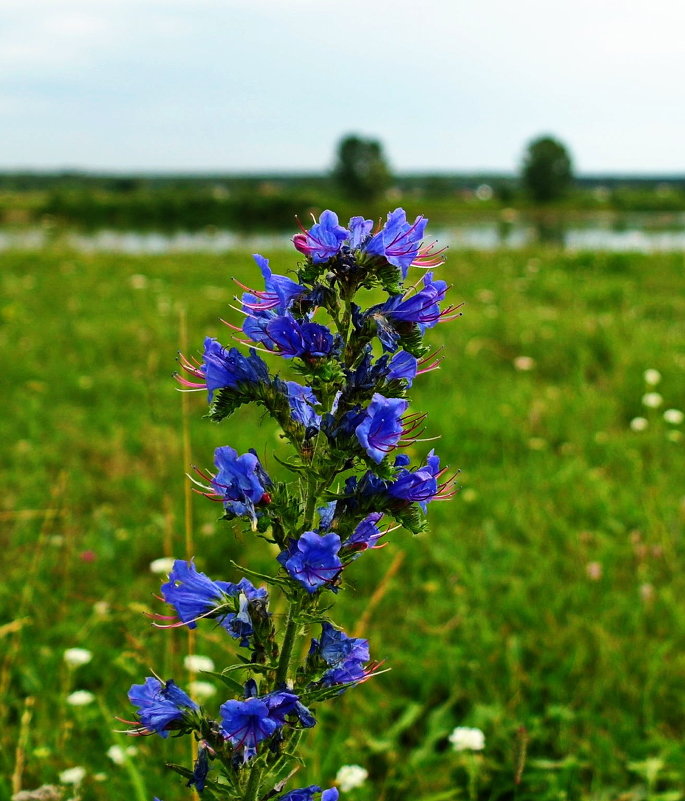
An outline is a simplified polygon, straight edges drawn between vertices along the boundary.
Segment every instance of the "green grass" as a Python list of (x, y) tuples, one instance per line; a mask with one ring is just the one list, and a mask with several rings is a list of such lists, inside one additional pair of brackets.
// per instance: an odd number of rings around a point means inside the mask
[[(347, 573), (350, 591), (339, 596), (334, 619), (352, 630), (363, 617), (372, 593), (384, 584), (366, 629), (375, 656), (393, 669), (320, 710), (320, 725), (306, 737), (307, 764), (297, 782), (329, 784), (341, 764), (359, 763), (371, 772), (366, 786), (343, 797), (356, 801), (467, 799), (469, 770), (478, 774), (470, 794), (481, 799), (678, 800), (685, 785), (685, 639), (683, 526), (685, 519), (683, 440), (661, 417), (664, 407), (685, 408), (683, 256), (538, 253), (451, 254), (445, 269), (465, 317), (434, 330), (432, 342), (447, 345), (445, 366), (415, 384), (415, 408), (426, 410), (443, 459), (461, 470), (461, 494), (430, 509), (431, 533), (417, 537), (396, 531), (388, 548), (365, 555)], [(131, 715), (125, 692), (152, 669), (185, 683), (186, 632), (154, 630), (143, 615), (159, 585), (147, 565), (164, 553), (184, 554), (184, 471), (181, 399), (171, 380), (183, 309), (194, 352), (206, 334), (229, 338), (217, 317), (230, 317), (231, 276), (254, 280), (250, 256), (170, 256), (138, 258), (49, 252), (3, 255), (0, 342), (3, 358), (3, 476), (0, 686), (4, 701), (0, 709), (0, 799), (10, 797), (12, 784), (28, 788), (56, 780), (60, 770), (79, 764), (87, 769), (83, 799), (161, 798), (172, 801), (191, 797), (179, 778), (163, 769), (163, 760), (188, 760), (188, 741), (139, 740), (130, 766), (112, 765), (105, 750), (122, 739), (109, 715)], [(193, 537), (198, 566), (217, 578), (236, 579), (228, 560), (272, 570), (272, 554), (216, 518), (216, 506), (193, 497)], [(257, 446), (271, 472), (279, 473), (271, 454), (279, 446), (275, 429), (249, 408), (219, 427), (202, 419), (203, 398), (188, 396), (192, 462), (209, 466), (216, 445)], [(473, 760), (451, 751), (446, 737), (458, 724), (483, 728), (487, 749)], [(230, 661), (234, 643), (209, 628), (198, 633), (196, 650), (222, 664)], [(646, 367), (661, 370), (662, 410), (647, 410), (641, 405)], [(69, 671), (63, 661), (64, 648), (77, 646), (93, 651), (92, 663)], [(70, 707), (64, 699), (74, 689), (88, 689), (98, 700), (87, 707)], [(513, 782), (522, 738), (528, 742), (522, 783)], [(294, 263), (290, 255), (276, 254), (271, 265), (281, 271)], [(630, 420), (648, 416), (648, 430), (632, 432)], [(534, 358), (533, 370), (516, 370), (519, 356)]]

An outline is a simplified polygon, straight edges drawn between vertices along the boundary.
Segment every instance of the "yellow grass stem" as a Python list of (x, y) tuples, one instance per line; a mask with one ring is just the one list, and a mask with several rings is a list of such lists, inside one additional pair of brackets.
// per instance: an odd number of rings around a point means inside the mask
[(355, 637), (363, 637), (364, 634), (375, 609), (391, 587), (392, 580), (399, 570), (406, 554), (402, 551), (398, 551), (388, 569), (372, 595), (355, 629), (354, 634)]

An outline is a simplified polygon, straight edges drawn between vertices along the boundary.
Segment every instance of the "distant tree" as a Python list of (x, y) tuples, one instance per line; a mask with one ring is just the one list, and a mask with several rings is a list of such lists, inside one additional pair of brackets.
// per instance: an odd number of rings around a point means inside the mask
[(541, 203), (547, 203), (558, 199), (563, 196), (570, 185), (573, 179), (571, 158), (565, 146), (557, 140), (549, 136), (544, 136), (531, 141), (528, 146), (523, 161), (521, 178), (524, 188), (534, 201)]
[(338, 143), (337, 158), (333, 171), (333, 177), (343, 193), (352, 199), (371, 201), (381, 196), (389, 187), (391, 176), (380, 142), (348, 134)]

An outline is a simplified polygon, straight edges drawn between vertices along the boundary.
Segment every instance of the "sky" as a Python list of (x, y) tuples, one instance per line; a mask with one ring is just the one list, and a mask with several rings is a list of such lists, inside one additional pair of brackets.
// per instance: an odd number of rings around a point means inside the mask
[(349, 132), (380, 140), (393, 171), (517, 171), (527, 142), (538, 135), (553, 134), (568, 146), (578, 173), (685, 173), (685, 46), (685, 2), (677, 0), (349, 0), (0, 0), (0, 169), (79, 169), (112, 171), (237, 172), (323, 171), (331, 168), (337, 141)]

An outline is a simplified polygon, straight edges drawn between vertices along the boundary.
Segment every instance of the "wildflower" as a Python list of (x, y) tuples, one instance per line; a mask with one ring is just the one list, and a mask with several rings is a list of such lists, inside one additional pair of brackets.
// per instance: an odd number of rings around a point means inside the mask
[(442, 313), (437, 304), (444, 300), (448, 288), (446, 282), (442, 280), (432, 281), (432, 273), (428, 272), (423, 278), (424, 288), (415, 294), (408, 297), (398, 295), (391, 298), (381, 307), (386, 316), (395, 321), (419, 324), (427, 328), (435, 326), (444, 315), (453, 310), (451, 308)]
[(343, 243), (349, 237), (349, 232), (339, 224), (338, 217), (334, 212), (327, 210), (320, 215), (319, 222), (314, 224), (309, 230), (302, 229), (302, 234), (296, 235), (293, 239), (293, 243), (296, 249), (310, 258), (315, 263), (322, 263), (338, 254)]
[(258, 254), (253, 254), (253, 258), (260, 270), (264, 279), (265, 287), (263, 291), (254, 290), (240, 284), (249, 294), (243, 295), (242, 301), (243, 305), (255, 311), (262, 311), (275, 309), (281, 314), (285, 313), (290, 307), (294, 300), (307, 292), (306, 287), (301, 286), (285, 276), (273, 274), (270, 268), (268, 259)]
[(202, 741), (198, 747), (197, 758), (194, 765), (192, 777), (187, 782), (187, 787), (193, 787), (200, 793), (204, 790), (206, 782), (206, 778), (210, 768), (209, 763), (210, 748)]
[(256, 753), (256, 747), (260, 742), (273, 734), (282, 724), (271, 717), (269, 708), (264, 701), (253, 697), (243, 701), (229, 700), (220, 707), (222, 732), (224, 737), (231, 742), (236, 749), (243, 749), (245, 761)]
[(368, 777), (368, 771), (364, 768), (355, 764), (350, 765), (343, 765), (338, 771), (336, 775), (336, 782), (342, 792), (347, 792), (362, 786)]
[(406, 351), (400, 349), (393, 357), (390, 361), (387, 376), (388, 380), (395, 380), (402, 379), (407, 381), (407, 386), (411, 387), (414, 379), (417, 374), (418, 364), (418, 360)]
[(330, 668), (321, 676), (321, 685), (328, 687), (355, 684), (364, 680), (370, 676), (378, 665), (374, 664), (367, 668), (366, 663), (370, 660), (368, 641), (364, 639), (348, 637), (342, 630), (334, 628), (331, 624), (324, 622), (322, 626), (321, 640), (312, 639), (308, 659), (316, 661), (319, 657)]
[(603, 571), (601, 563), (596, 561), (592, 561), (594, 562), (589, 562), (586, 566), (586, 573), (589, 579), (594, 581), (598, 581), (602, 576)]
[(269, 712), (272, 718), (281, 724), (285, 724), (287, 716), (294, 715), (302, 726), (306, 728), (310, 728), (316, 725), (316, 721), (308, 708), (301, 703), (298, 696), (294, 693), (283, 691), (275, 691), (261, 698), (269, 708)]
[(250, 451), (238, 457), (237, 451), (228, 445), (215, 449), (215, 465), (218, 471), (215, 476), (208, 476), (199, 471), (199, 475), (211, 482), (211, 488), (202, 487), (206, 490), (203, 494), (210, 499), (222, 502), (227, 514), (238, 517), (245, 516), (250, 518), (256, 528), (257, 514), (255, 507), (260, 504), (271, 501), (267, 489), (271, 487), (271, 480), (262, 467), (256, 453)]
[(291, 540), (288, 549), (281, 552), (277, 558), (279, 562), (294, 579), (310, 593), (316, 592), (320, 587), (333, 582), (342, 568), (342, 563), (338, 555), (341, 545), (340, 537), (332, 532), (321, 536), (313, 531), (307, 531), (302, 534), (298, 540)]
[(536, 361), (531, 357), (523, 355), (515, 358), (513, 362), (515, 369), (519, 371), (530, 371), (534, 369), (536, 365)]
[(647, 603), (651, 602), (653, 600), (655, 593), (653, 584), (647, 583), (642, 583), (639, 587), (639, 593), (642, 600)]
[(108, 749), (106, 753), (109, 758), (114, 764), (119, 765), (124, 764), (127, 758), (131, 756), (135, 756), (138, 752), (136, 746), (131, 746), (124, 748), (115, 744)]
[(323, 622), (321, 639), (318, 645), (318, 651), (329, 666), (336, 667), (350, 660), (365, 662), (370, 659), (369, 652), (368, 640), (348, 637), (343, 630), (334, 628), (329, 622)]
[[(175, 608), (180, 621), (190, 628), (195, 628), (199, 618), (218, 618), (221, 624), (233, 637), (241, 639), (241, 645), (247, 646), (249, 637), (252, 633), (252, 623), (249, 613), (250, 603), (266, 603), (269, 593), (263, 588), (255, 588), (249, 580), (244, 578), (237, 583), (210, 580), (204, 573), (197, 571), (192, 560), (188, 562), (177, 560), (166, 584), (161, 587), (163, 599)], [(191, 664), (198, 664), (197, 660), (204, 660), (205, 667), (198, 667), (194, 668), (198, 670), (214, 669), (205, 666), (211, 661), (204, 657), (187, 657)], [(237, 605), (229, 599), (238, 599), (238, 611), (232, 611)], [(171, 627), (179, 625), (172, 622)]]
[(632, 419), (629, 424), (631, 429), (636, 432), (641, 432), (647, 429), (649, 424), (647, 419), (643, 417), (639, 416)]
[[(315, 795), (322, 791), (318, 785), (311, 785), (311, 786), (290, 791), (286, 795), (279, 797), (278, 801), (313, 801)], [(336, 788), (330, 788), (322, 792), (321, 801), (337, 801), (338, 797), (338, 792)]]
[(68, 648), (63, 655), (64, 660), (69, 667), (78, 667), (89, 663), (92, 659), (92, 653), (86, 649), (80, 648)]
[(450, 489), (452, 488), (455, 476), (441, 483), (437, 480), (444, 474), (445, 470), (440, 468), (440, 458), (431, 450), (426, 460), (426, 465), (414, 470), (407, 470), (405, 464), (409, 460), (403, 455), (395, 460), (395, 465), (401, 467), (396, 479), (388, 488), (388, 495), (399, 500), (418, 503), (425, 514), (428, 503), (436, 499), (443, 499), (451, 497)]
[(314, 427), (318, 428), (321, 422), (321, 416), (315, 412), (314, 407), (320, 404), (310, 387), (303, 386), (294, 381), (287, 381), (286, 383), (292, 418), (303, 425), (306, 428)]
[(382, 546), (376, 546), (376, 544), (383, 534), (376, 525), (382, 517), (382, 513), (371, 513), (360, 522), (349, 537), (343, 543), (344, 548), (360, 552), (368, 549)]
[(175, 561), (176, 561), (174, 557), (162, 557), (152, 561), (149, 566), (150, 572), (156, 574), (167, 575), (173, 568)]
[(215, 668), (213, 660), (209, 657), (193, 654), (189, 654), (184, 657), (184, 667), (190, 672), (213, 672)]
[(651, 368), (644, 371), (643, 376), (645, 383), (651, 386), (655, 386), (661, 382), (662, 376), (660, 372), (655, 369)]
[(59, 781), (63, 784), (69, 784), (78, 785), (82, 782), (86, 775), (86, 769), (80, 766), (76, 766), (60, 772), (59, 777)]
[(396, 398), (387, 398), (378, 393), (374, 393), (371, 403), (367, 408), (361, 421), (355, 430), (356, 437), (366, 452), (376, 463), (380, 463), (388, 452), (397, 446), (404, 432), (401, 418), (408, 407), (408, 401)]
[(184, 370), (199, 381), (193, 382), (177, 375), (176, 378), (183, 387), (194, 390), (208, 389), (208, 402), (212, 403), (214, 392), (223, 389), (231, 389), (247, 384), (266, 384), (269, 380), (268, 367), (255, 351), (251, 350), (249, 356), (245, 356), (236, 348), (225, 349), (216, 339), (207, 336), (204, 345), (203, 363), (192, 362), (181, 355), (181, 365)]
[(651, 408), (657, 408), (662, 405), (663, 401), (663, 397), (659, 393), (655, 392), (650, 392), (642, 395), (642, 402), (646, 407)]
[(664, 411), (663, 416), (664, 420), (668, 423), (674, 425), (679, 425), (683, 423), (685, 416), (681, 410), (672, 408), (674, 409), (668, 409)]
[(166, 739), (170, 730), (183, 728), (187, 721), (188, 711), (198, 710), (198, 706), (171, 680), (162, 683), (158, 678), (147, 677), (143, 685), (134, 685), (130, 688), (128, 696), (131, 703), (138, 708), (138, 715), (140, 723), (132, 733), (137, 734), (149, 734), (156, 733)]
[(196, 680), (189, 683), (188, 687), (191, 694), (200, 701), (207, 700), (216, 694), (217, 691), (214, 685), (205, 681)]
[(66, 702), (72, 706), (87, 706), (95, 700), (94, 694), (86, 690), (76, 690), (66, 697)]
[(333, 335), (326, 326), (312, 322), (299, 322), (289, 315), (271, 317), (256, 334), (252, 327), (244, 328), (248, 336), (264, 345), (268, 349), (276, 352), (285, 358), (299, 357), (309, 361), (327, 356), (331, 353), (335, 342)]
[(475, 751), (483, 750), (485, 746), (485, 737), (483, 732), (479, 728), (461, 727), (456, 727), (451, 733), (448, 738), (455, 751), (462, 751), (466, 750)]
[(197, 619), (210, 616), (212, 612), (224, 606), (232, 585), (224, 581), (214, 581), (208, 578), (204, 573), (197, 571), (193, 561), (175, 560), (169, 576), (169, 581), (160, 588), (164, 601), (175, 608), (180, 621), (192, 629), (197, 627)]
[(412, 225), (407, 221), (405, 210), (398, 208), (388, 214), (386, 223), (380, 231), (362, 246), (365, 253), (385, 257), (389, 263), (401, 270), (403, 279), (407, 277), (408, 269), (412, 264), (419, 266), (436, 266), (441, 263), (441, 259), (431, 259), (429, 249), (422, 248), (422, 240), (428, 220), (422, 216), (418, 216)]

